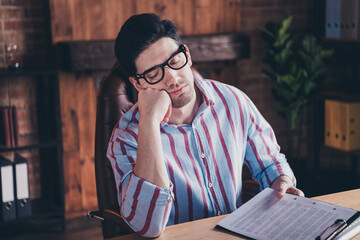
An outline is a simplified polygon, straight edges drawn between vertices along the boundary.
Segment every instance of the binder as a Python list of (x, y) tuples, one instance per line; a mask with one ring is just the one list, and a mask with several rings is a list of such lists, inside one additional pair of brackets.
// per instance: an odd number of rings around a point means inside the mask
[(340, 31), (341, 38), (346, 39), (354, 40), (359, 38), (359, 14), (359, 0), (342, 0), (341, 3), (341, 33)]
[(13, 170), (13, 166), (12, 162), (1, 156), (0, 157), (0, 198), (1, 202), (0, 213), (0, 221), (7, 221), (15, 219), (16, 217), (15, 202), (14, 193)]
[(348, 37), (348, 27), (347, 23), (348, 19), (348, 11), (349, 5), (348, 7), (349, 0), (342, 0), (341, 3), (341, 28), (340, 33), (341, 39), (347, 39)]
[(349, 30), (348, 34), (348, 38), (354, 40), (358, 38), (358, 34), (359, 8), (359, 0), (347, 0), (349, 1), (348, 6), (349, 7), (348, 12)]
[(29, 188), (28, 165), (27, 160), (19, 154), (15, 153), (14, 162), (14, 169), (15, 190), (16, 213), (17, 218), (21, 218), (32, 215), (31, 214), (31, 205)]
[(341, 0), (327, 0), (326, 3), (326, 11), (325, 32), (325, 36), (328, 38), (340, 38), (340, 30), (341, 10)]

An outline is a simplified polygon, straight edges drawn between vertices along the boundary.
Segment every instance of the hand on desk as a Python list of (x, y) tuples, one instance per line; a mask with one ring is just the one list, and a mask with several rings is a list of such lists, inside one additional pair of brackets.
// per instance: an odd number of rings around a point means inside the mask
[(289, 177), (285, 176), (281, 176), (277, 178), (276, 178), (271, 185), (271, 189), (272, 188), (277, 191), (277, 196), (278, 198), (282, 198), (286, 192), (294, 195), (303, 196), (304, 196), (304, 193), (299, 189), (293, 186), (293, 183)]

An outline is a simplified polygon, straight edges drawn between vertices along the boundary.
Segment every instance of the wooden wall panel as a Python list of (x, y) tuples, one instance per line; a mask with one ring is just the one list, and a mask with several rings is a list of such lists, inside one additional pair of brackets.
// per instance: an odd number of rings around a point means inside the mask
[(71, 73), (61, 72), (60, 77), (60, 94), (62, 121), (63, 144), (64, 156), (63, 154), (64, 167), (65, 189), (65, 199), (66, 217), (69, 218), (85, 214), (88, 210), (96, 209), (97, 205), (95, 182), (94, 157), (96, 95), (95, 85), (91, 75), (81, 74), (77, 76)]
[(76, 82), (77, 96), (76, 100), (77, 102), (77, 112), (80, 117), (78, 118), (79, 128), (80, 156), (80, 161), (82, 194), (81, 195), (82, 211), (85, 213), (97, 206), (97, 198), (95, 184), (95, 170), (94, 165), (95, 137), (96, 95), (96, 91), (94, 81), (92, 75), (81, 74)]
[(73, 7), (69, 5), (70, 2), (66, 0), (67, 1), (59, 1), (51, 0), (49, 1), (51, 24), (51, 28), (53, 40), (53, 42), (64, 41), (70, 41), (74, 39), (73, 32), (73, 27), (72, 17), (73, 15), (71, 9), (73, 9)]
[(87, 17), (86, 10), (87, 10), (86, 3), (82, 0), (74, 0), (69, 2), (70, 9), (69, 10), (70, 14), (74, 17), (72, 22), (71, 22), (73, 29), (74, 29), (72, 38), (75, 39), (79, 39), (84, 38), (84, 40), (87, 36), (86, 35), (88, 31), (87, 26), (88, 28), (87, 20), (86, 22)]
[(82, 205), (81, 202), (81, 179), (80, 154), (79, 150), (80, 148), (78, 118), (76, 110), (77, 109), (75, 84), (76, 80), (74, 74), (62, 73), (60, 76), (60, 94), (61, 108), (62, 124), (63, 146), (64, 181), (65, 187), (65, 203), (66, 217), (71, 217), (80, 215)]
[(122, 25), (128, 18), (134, 14), (147, 13), (151, 12), (156, 14), (163, 18), (168, 18), (174, 21), (181, 35), (206, 34), (224, 32), (233, 32), (239, 29), (240, 25), (241, 13), (240, 9), (242, 0), (185, 0), (181, 1), (177, 0), (108, 0), (104, 1), (92, 0), (50, 0), (51, 15), (52, 37), (54, 43), (64, 41), (89, 40), (109, 40), (115, 38)]

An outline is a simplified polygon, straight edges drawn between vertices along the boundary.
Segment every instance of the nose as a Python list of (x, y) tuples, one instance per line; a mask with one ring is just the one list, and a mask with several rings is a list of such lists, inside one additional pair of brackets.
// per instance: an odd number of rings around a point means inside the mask
[(179, 79), (178, 71), (170, 68), (167, 65), (164, 70), (165, 71), (164, 74), (165, 74), (164, 77), (165, 82), (167, 86), (169, 86), (173, 85), (177, 83)]

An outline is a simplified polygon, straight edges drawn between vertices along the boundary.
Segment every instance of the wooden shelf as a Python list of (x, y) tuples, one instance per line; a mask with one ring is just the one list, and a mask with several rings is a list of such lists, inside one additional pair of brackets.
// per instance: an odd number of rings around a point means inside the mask
[(57, 75), (57, 70), (53, 69), (37, 68), (21, 68), (15, 71), (7, 69), (8, 68), (1, 68), (0, 71), (0, 78), (11, 77), (27, 76), (26, 77), (36, 76), (53, 75)]
[(6, 221), (0, 221), (0, 225), (12, 224), (16, 224), (20, 221), (27, 221), (40, 219), (49, 218), (61, 217), (62, 213), (61, 206), (53, 201), (49, 200), (41, 199), (32, 199), (31, 202), (31, 215), (23, 218)]
[(56, 140), (51, 140), (49, 141), (44, 141), (34, 144), (21, 146), (11, 147), (5, 147), (4, 145), (0, 145), (0, 152), (5, 152), (16, 151), (32, 149), (39, 148), (57, 147), (59, 144), (60, 143)]
[[(360, 93), (352, 92), (347, 92), (346, 90), (336, 89), (326, 89), (328, 90), (323, 90), (322, 93), (323, 94), (325, 98), (338, 99), (338, 100), (351, 101), (360, 101)], [(360, 82), (360, 79), (359, 80)]]
[(58, 218), (61, 222), (61, 230), (65, 232), (65, 203), (63, 165), (63, 156), (60, 105), (59, 84), (58, 72), (54, 69), (36, 68), (22, 68), (15, 71), (7, 69), (0, 69), (0, 81), (4, 81), (10, 78), (25, 77), (36, 77), (36, 83), (37, 93), (36, 97), (37, 117), (37, 121), (38, 131), (36, 135), (28, 136), (21, 136), (22, 140), (20, 146), (8, 147), (0, 144), (0, 153), (7, 152), (13, 152), (32, 149), (38, 149), (39, 153), (41, 184), (42, 197), (37, 199), (31, 199), (31, 215), (27, 217), (14, 219), (14, 220), (0, 222), (0, 226), (6, 226), (6, 224), (11, 224), (16, 227), (19, 224), (32, 220), (45, 220), (49, 218)]

